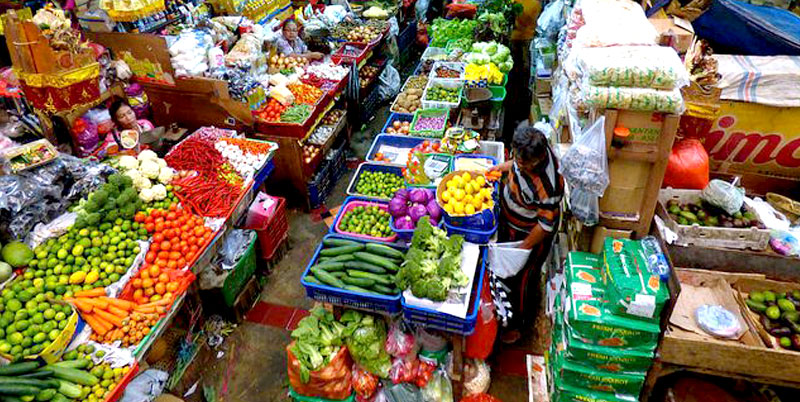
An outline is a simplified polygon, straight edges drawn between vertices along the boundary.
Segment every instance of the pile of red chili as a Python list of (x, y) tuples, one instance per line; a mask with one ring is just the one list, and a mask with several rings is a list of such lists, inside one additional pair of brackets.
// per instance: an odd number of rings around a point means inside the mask
[(194, 176), (186, 176), (173, 181), (174, 193), (183, 205), (191, 210), (195, 214), (207, 217), (225, 217), (232, 207), (236, 205), (242, 191), (240, 187), (232, 184), (222, 179), (216, 174), (211, 175), (201, 174)]
[(179, 144), (164, 157), (169, 166), (178, 170), (192, 170), (204, 173), (210, 173), (215, 171), (225, 161), (222, 155), (214, 146), (214, 141), (192, 136)]

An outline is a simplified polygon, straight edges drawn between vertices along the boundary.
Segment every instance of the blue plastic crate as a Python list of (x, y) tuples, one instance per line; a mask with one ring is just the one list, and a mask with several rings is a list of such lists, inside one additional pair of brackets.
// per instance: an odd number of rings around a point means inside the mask
[(402, 179), (402, 168), (395, 165), (391, 165), (375, 162), (365, 162), (360, 164), (356, 172), (353, 176), (346, 192), (350, 196), (356, 196), (370, 199), (383, 200), (387, 201), (392, 198), (385, 198), (361, 194), (357, 192), (356, 188), (362, 172), (376, 172), (374, 171), (393, 173)]
[(469, 158), (474, 159), (486, 159), (491, 161), (491, 165), (496, 167), (497, 163), (497, 159), (493, 157), (488, 155), (476, 154), (459, 154), (454, 156), (451, 166), (451, 171), (456, 171), (456, 168), (455, 164), (458, 159), (465, 159)]
[[(394, 225), (394, 221), (395, 223), (394, 217), (390, 217), (390, 227), (397, 235), (399, 240), (401, 240), (407, 243), (410, 242), (413, 236), (414, 229), (397, 229)], [(440, 228), (443, 228), (443, 222), (440, 217), (440, 220), (437, 226)]]
[[(307, 297), (317, 301), (373, 312), (396, 314), (401, 312), (401, 293), (393, 296), (374, 294), (364, 294), (334, 287), (323, 284), (319, 285), (305, 281), (310, 269), (316, 262), (323, 247), (323, 243), (320, 243), (305, 270), (301, 278), (301, 284), (305, 287)], [(322, 239), (333, 238), (344, 239), (364, 243), (369, 241), (339, 235), (329, 234)], [(403, 246), (395, 244), (388, 244), (388, 245), (401, 251), (405, 252), (407, 248)]]
[[(393, 146), (399, 148), (405, 148), (410, 149), (429, 139), (418, 137), (400, 135), (384, 134), (378, 134), (375, 138), (369, 151), (366, 158), (368, 161), (379, 162), (374, 159), (375, 154), (377, 153), (381, 146), (386, 145)], [(384, 161), (379, 163), (385, 163)]]
[(462, 235), (467, 242), (478, 244), (488, 244), (493, 235), (497, 232), (498, 227), (497, 222), (494, 227), (488, 230), (474, 230), (452, 226), (444, 222), (444, 227), (449, 235), (457, 234)]
[[(427, 329), (434, 329), (462, 335), (469, 335), (474, 331), (479, 310), (481, 288), (482, 290), (486, 266), (487, 250), (484, 246), (481, 252), (480, 264), (476, 276), (477, 281), (473, 281), (473, 286), (471, 294), (472, 299), (472, 303), (466, 317), (463, 319), (428, 309), (414, 306), (406, 305), (404, 297), (401, 301), (404, 320), (413, 324), (422, 325)], [(477, 287), (474, 286), (477, 282)]]
[(392, 112), (386, 122), (382, 129), (381, 133), (387, 133), (387, 130), (390, 126), (395, 120), (400, 120), (401, 122), (406, 121), (410, 124), (413, 119), (413, 114), (409, 114), (397, 113)]

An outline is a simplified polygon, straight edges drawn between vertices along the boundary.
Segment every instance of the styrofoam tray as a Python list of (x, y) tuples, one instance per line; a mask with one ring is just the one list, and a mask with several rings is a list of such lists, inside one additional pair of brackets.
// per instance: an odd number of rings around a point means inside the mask
[(463, 245), (461, 267), (462, 271), (468, 276), (469, 280), (468, 284), (464, 287), (458, 290), (459, 295), (458, 302), (448, 300), (444, 302), (435, 302), (428, 299), (421, 299), (414, 296), (410, 289), (404, 291), (403, 295), (406, 304), (432, 310), (457, 317), (462, 319), (466, 317), (469, 309), (471, 292), (481, 251), (479, 245), (466, 242)]

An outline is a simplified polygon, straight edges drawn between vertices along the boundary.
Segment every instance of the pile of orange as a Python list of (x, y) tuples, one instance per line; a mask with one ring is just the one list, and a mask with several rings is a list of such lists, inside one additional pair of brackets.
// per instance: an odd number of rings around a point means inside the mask
[(179, 282), (171, 281), (168, 272), (162, 272), (158, 265), (143, 266), (131, 283), (134, 289), (133, 298), (137, 303), (145, 303), (155, 301), (162, 299), (171, 299), (179, 287)]

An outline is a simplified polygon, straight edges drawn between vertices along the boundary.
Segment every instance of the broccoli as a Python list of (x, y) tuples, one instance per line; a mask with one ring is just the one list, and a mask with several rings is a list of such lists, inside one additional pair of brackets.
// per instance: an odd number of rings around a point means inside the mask
[(110, 183), (107, 183), (103, 185), (102, 189), (106, 191), (109, 199), (113, 199), (117, 198), (120, 192), (117, 186), (114, 185)]
[[(101, 188), (91, 194), (87, 202), (92, 202), (95, 206), (99, 208), (99, 206), (103, 205), (106, 201), (108, 197), (108, 192), (102, 188)], [(89, 211), (92, 212), (98, 208), (94, 209)], [(84, 207), (88, 210), (89, 208)]]
[(132, 202), (127, 205), (121, 208), (119, 214), (122, 219), (129, 220), (133, 219), (137, 211), (137, 207), (135, 203)]
[(119, 217), (119, 213), (117, 209), (110, 209), (106, 214), (104, 217), (104, 221), (109, 222), (113, 222)]
[(121, 175), (122, 178), (121, 181), (120, 187), (125, 189), (130, 188), (133, 186), (133, 181), (131, 177), (127, 175)]
[(83, 205), (82, 210), (88, 213), (96, 212), (101, 204), (98, 204), (93, 197), (90, 197)]
[(434, 301), (443, 301), (447, 298), (449, 281), (445, 278), (440, 280), (436, 278), (429, 278), (423, 282), (425, 289), (426, 293), (426, 297)]
[(80, 229), (87, 227), (87, 223), (85, 215), (79, 215), (76, 219), (74, 225), (75, 228)]
[(130, 187), (124, 190), (116, 200), (116, 205), (120, 208), (133, 203), (138, 198), (138, 194), (134, 188)]
[(86, 222), (89, 226), (93, 227), (98, 225), (100, 222), (102, 217), (100, 213), (95, 212), (87, 215), (86, 216)]
[(111, 184), (118, 188), (120, 188), (124, 186), (124, 179), (125, 175), (117, 173), (113, 174), (108, 177), (108, 184)]
[(424, 280), (419, 280), (411, 283), (411, 289), (412, 293), (415, 297), (422, 298), (428, 298), (427, 291), (428, 293), (428, 288)]

